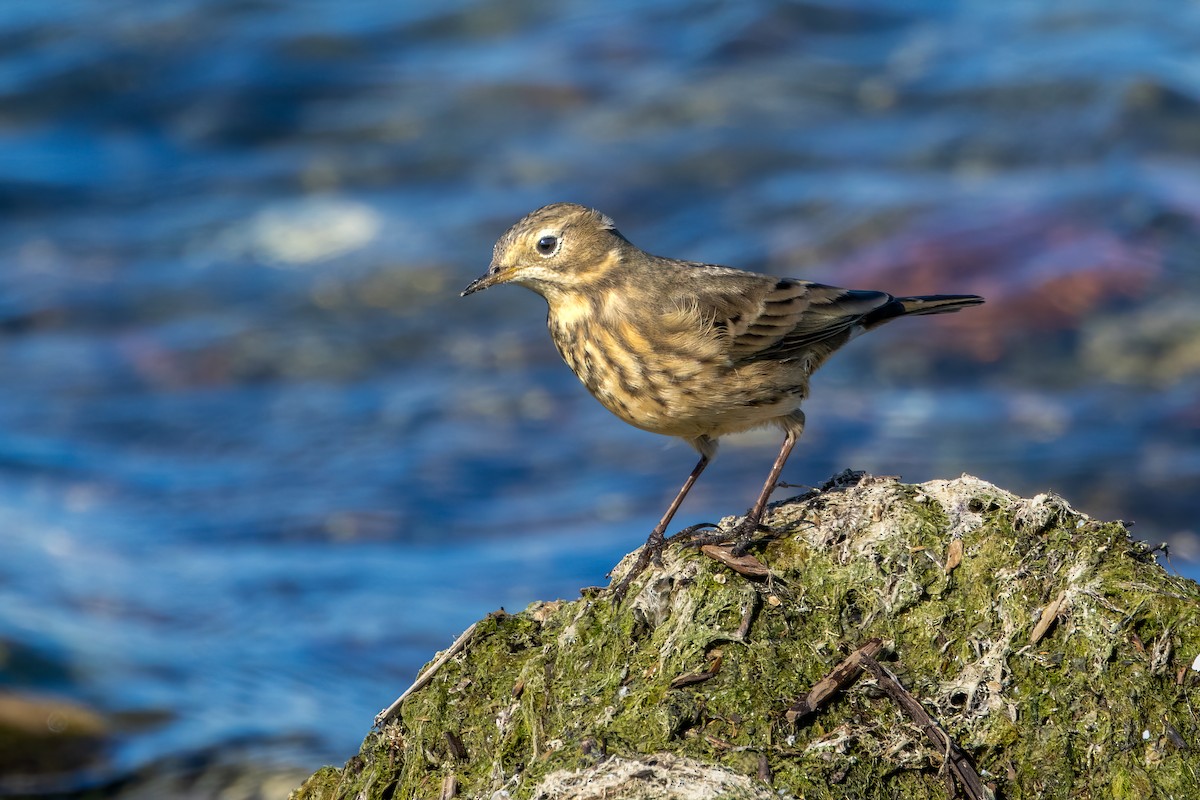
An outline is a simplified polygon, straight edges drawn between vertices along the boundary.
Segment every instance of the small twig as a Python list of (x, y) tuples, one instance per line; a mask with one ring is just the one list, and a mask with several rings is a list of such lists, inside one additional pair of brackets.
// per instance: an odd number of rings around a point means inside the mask
[(863, 657), (873, 657), (879, 654), (883, 648), (882, 639), (872, 638), (841, 662), (827, 675), (815, 684), (809, 692), (800, 698), (787, 710), (785, 717), (789, 723), (797, 724), (820, 710), (832, 700), (834, 696), (854, 683), (861, 672)]
[(706, 734), (704, 737), (707, 742), (716, 749), (726, 751), (730, 751), (738, 749), (732, 743), (710, 734)]
[(1050, 602), (1044, 609), (1039, 621), (1035, 626), (1030, 636), (1030, 644), (1035, 645), (1042, 639), (1065, 609), (1067, 601), (1067, 589), (1062, 589), (1054, 601)]
[(861, 658), (861, 665), (871, 672), (880, 687), (910, 718), (925, 734), (937, 749), (942, 751), (956, 778), (971, 800), (991, 800), (995, 795), (983, 783), (965, 751), (961, 750), (928, 714), (918, 700), (902, 686), (896, 677), (871, 656), (864, 654)]
[(730, 634), (718, 634), (711, 639), (705, 647), (710, 647), (718, 643), (729, 642), (745, 645), (749, 643), (747, 639), (762, 603), (761, 596), (758, 592), (753, 592), (750, 597), (737, 630)]
[(675, 689), (709, 680), (719, 674), (721, 664), (724, 655), (718, 652), (714, 660), (708, 669), (702, 672), (690, 673), (678, 676), (670, 682), (669, 688)]
[(439, 796), (439, 800), (453, 800), (458, 794), (459, 786), (456, 776), (452, 773), (446, 775), (443, 780)]
[(437, 671), (447, 662), (463, 650), (476, 630), (478, 623), (473, 623), (416, 679), (411, 686), (407, 689), (390, 705), (375, 717), (374, 724), (377, 728), (390, 719), (397, 713), (403, 701), (413, 693), (424, 687), (430, 682)]
[(748, 636), (755, 617), (761, 605), (761, 601), (757, 592), (753, 592), (738, 629), (733, 636), (733, 640), (740, 642), (745, 642)]

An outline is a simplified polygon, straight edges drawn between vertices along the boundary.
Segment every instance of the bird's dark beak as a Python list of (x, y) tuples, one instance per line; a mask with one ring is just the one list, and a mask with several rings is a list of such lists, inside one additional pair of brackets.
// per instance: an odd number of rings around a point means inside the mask
[(504, 281), (501, 277), (501, 270), (498, 265), (492, 264), (484, 275), (471, 282), (462, 292), (460, 296), (466, 296), (485, 289), (495, 284)]

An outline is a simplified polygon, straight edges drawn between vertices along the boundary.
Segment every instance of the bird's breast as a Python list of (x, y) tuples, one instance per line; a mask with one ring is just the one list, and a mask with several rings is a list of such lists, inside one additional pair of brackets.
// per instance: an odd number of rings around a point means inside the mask
[(549, 325), (553, 341), (564, 360), (590, 392), (611, 411), (626, 422), (657, 432), (671, 416), (669, 399), (665, 390), (670, 381), (655, 373), (652, 356), (645, 351), (645, 338), (588, 314), (579, 314), (572, 308), (568, 314), (550, 318)]
[(652, 314), (629, 314), (630, 308), (614, 308), (604, 296), (552, 303), (547, 323), (556, 348), (580, 380), (605, 407), (627, 423), (651, 432), (688, 438), (754, 427), (794, 407), (772, 412), (773, 402), (764, 403), (755, 388), (739, 381), (736, 366), (730, 362), (712, 326), (690, 311), (678, 310)]

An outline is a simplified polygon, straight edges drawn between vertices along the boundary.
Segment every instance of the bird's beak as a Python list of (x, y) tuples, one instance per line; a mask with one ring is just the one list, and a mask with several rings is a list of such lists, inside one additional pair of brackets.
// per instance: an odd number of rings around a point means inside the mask
[(485, 289), (497, 283), (502, 283), (505, 279), (502, 275), (502, 271), (498, 264), (492, 264), (484, 275), (471, 282), (462, 292), (460, 296), (464, 297), (471, 294)]

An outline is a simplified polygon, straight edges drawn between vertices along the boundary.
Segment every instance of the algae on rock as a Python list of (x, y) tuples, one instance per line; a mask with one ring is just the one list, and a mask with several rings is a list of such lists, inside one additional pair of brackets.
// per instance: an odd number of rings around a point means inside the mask
[(381, 727), (343, 769), (322, 769), (293, 794), (293, 798), (738, 798), (952, 797), (940, 752), (864, 677), (799, 728), (785, 721), (785, 710), (851, 651), (873, 636), (887, 643), (886, 664), (973, 763), (989, 788), (1003, 798), (1200, 798), (1200, 674), (1193, 667), (1200, 650), (1200, 585), (1164, 571), (1149, 548), (1131, 539), (1122, 524), (1093, 521), (1052, 494), (1023, 500), (975, 477), (915, 485), (868, 477), (774, 505), (768, 521), (776, 535), (754, 553), (772, 572), (766, 580), (750, 581), (691, 548), (672, 545), (664, 555), (665, 566), (642, 573), (619, 605), (603, 589), (569, 602), (538, 602), (518, 614), (495, 613), (479, 623), (463, 652), (452, 658)]

